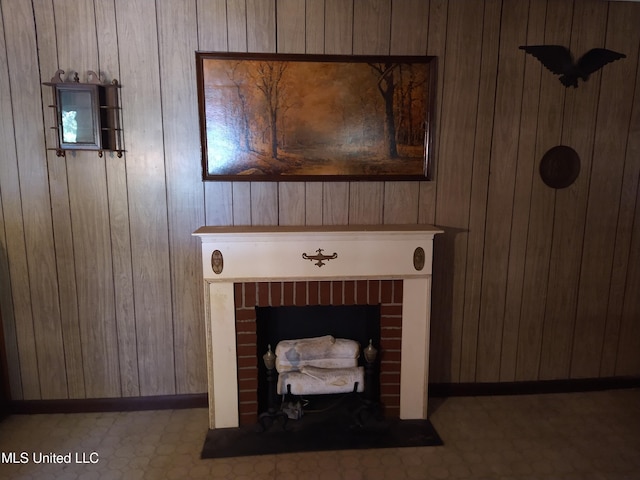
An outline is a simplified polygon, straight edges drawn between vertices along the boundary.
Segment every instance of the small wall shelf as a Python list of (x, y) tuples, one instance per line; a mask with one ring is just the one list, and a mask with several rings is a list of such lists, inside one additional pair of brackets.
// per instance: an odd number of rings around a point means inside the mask
[(98, 75), (92, 71), (87, 72), (87, 83), (80, 83), (77, 73), (71, 79), (63, 80), (64, 70), (58, 70), (49, 82), (43, 84), (52, 87), (53, 99), (54, 104), (49, 106), (55, 110), (56, 125), (52, 129), (56, 130), (57, 147), (48, 150), (55, 150), (58, 156), (65, 156), (66, 151), (86, 150), (97, 151), (101, 158), (104, 151), (114, 151), (120, 158), (124, 151), (122, 146), (121, 109), (119, 102), (119, 90), (120, 86), (115, 78), (111, 83), (105, 84), (101, 83)]

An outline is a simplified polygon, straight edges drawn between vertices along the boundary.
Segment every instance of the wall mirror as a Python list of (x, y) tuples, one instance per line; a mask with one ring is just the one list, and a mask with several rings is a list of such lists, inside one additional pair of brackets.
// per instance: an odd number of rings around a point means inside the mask
[(97, 85), (75, 84), (66, 84), (56, 85), (57, 100), (60, 118), (58, 128), (59, 144), (62, 149), (102, 150), (102, 139), (99, 114), (99, 94)]
[(118, 99), (118, 90), (119, 86), (116, 80), (109, 84), (100, 83), (98, 75), (91, 71), (88, 72), (88, 83), (80, 83), (77, 74), (70, 80), (62, 80), (63, 70), (58, 70), (50, 82), (44, 83), (52, 88), (54, 103), (51, 107), (55, 110), (56, 125), (52, 128), (57, 131), (57, 145), (55, 149), (58, 156), (64, 156), (66, 150), (90, 150), (97, 151), (100, 157), (103, 151), (115, 151), (121, 158), (123, 150), (121, 146), (120, 109)]

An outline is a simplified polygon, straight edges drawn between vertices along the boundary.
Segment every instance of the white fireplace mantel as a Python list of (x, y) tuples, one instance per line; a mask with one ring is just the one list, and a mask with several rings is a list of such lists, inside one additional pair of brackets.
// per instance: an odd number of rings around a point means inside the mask
[(202, 240), (202, 263), (205, 288), (205, 313), (207, 344), (209, 410), (209, 428), (235, 427), (239, 425), (234, 292), (233, 283), (259, 281), (350, 280), (369, 279), (403, 279), (401, 376), (400, 383), (400, 417), (404, 419), (427, 419), (428, 364), (433, 236), (443, 231), (429, 225), (383, 225), (378, 226), (338, 226), (294, 227), (280, 226), (220, 227), (204, 226), (193, 233)]

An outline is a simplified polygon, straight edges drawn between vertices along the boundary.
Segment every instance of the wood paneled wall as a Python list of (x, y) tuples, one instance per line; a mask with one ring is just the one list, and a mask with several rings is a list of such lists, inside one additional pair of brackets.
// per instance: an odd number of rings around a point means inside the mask
[[(436, 223), (447, 232), (437, 238), (435, 250), (431, 358), (431, 382), (485, 382), (640, 375), (640, 66), (640, 4), (594, 0), (93, 0), (0, 0), (0, 300), (13, 399), (95, 398), (201, 393), (207, 390), (199, 243), (190, 233), (201, 225)], [(334, 54), (427, 54), (439, 57), (435, 150), (435, 182), (213, 182), (201, 183), (194, 54), (194, 50)], [(60, 158), (46, 148), (54, 145), (48, 81), (57, 69), (80, 72), (99, 71), (103, 80), (118, 79), (122, 85), (125, 156), (79, 152)], [(628, 58), (609, 65), (575, 89), (564, 89), (557, 79), (517, 46), (542, 43), (567, 45), (578, 55), (595, 46), (624, 52)], [(549, 189), (536, 172), (543, 153), (559, 143), (573, 147), (582, 158), (578, 182), (563, 190)]]

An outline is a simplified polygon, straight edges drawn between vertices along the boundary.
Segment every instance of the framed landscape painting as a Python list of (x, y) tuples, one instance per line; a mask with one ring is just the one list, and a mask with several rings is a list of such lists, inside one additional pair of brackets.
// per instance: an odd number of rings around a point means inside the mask
[(268, 181), (359, 180), (430, 180), (432, 168), (432, 118), (435, 99), (435, 56), (355, 56), (212, 53), (196, 52), (196, 59), (202, 157), (203, 180), (264, 180)]

